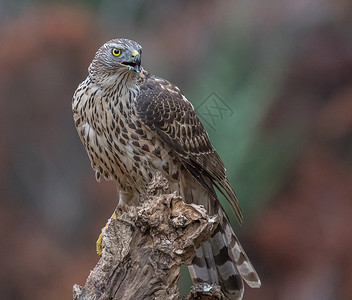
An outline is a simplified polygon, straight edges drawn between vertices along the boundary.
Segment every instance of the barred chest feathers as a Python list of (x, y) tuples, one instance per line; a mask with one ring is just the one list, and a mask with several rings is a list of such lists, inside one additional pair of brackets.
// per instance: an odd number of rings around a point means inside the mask
[(108, 180), (112, 180), (116, 182), (118, 188), (126, 192), (142, 192), (152, 177), (154, 169), (164, 168), (170, 164), (166, 161), (162, 161), (161, 157), (168, 157), (161, 142), (140, 122), (136, 113), (135, 103), (139, 90), (139, 83), (137, 78), (128, 78), (135, 74), (120, 74), (121, 78), (110, 78), (103, 84), (94, 82), (89, 75), (79, 86), (73, 97), (73, 107), (75, 126), (88, 154), (98, 182), (102, 175)]

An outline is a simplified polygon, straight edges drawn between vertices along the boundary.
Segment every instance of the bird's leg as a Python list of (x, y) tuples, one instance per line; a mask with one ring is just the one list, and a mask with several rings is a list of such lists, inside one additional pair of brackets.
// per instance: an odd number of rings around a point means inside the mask
[[(132, 203), (133, 195), (130, 193), (122, 191), (118, 191), (119, 199), (117, 207), (114, 211), (110, 219), (117, 219), (117, 209), (122, 210), (123, 210), (125, 204), (130, 204)], [(99, 256), (102, 254), (102, 232), (101, 232), (96, 242), (96, 251)], [(103, 231), (108, 225), (108, 221), (101, 231)]]
[(119, 201), (117, 207), (118, 209), (123, 211), (124, 210), (126, 206), (134, 206), (138, 205), (138, 201), (139, 199), (140, 198), (136, 197), (135, 193), (122, 191), (118, 191), (119, 197)]
[[(101, 232), (96, 242), (96, 251), (99, 256), (102, 254), (102, 232)], [(115, 209), (111, 217), (109, 218), (111, 219), (115, 219), (115, 220), (117, 219), (116, 210), (117, 209)], [(106, 228), (107, 228), (109, 222), (108, 221), (104, 227), (103, 227), (101, 231), (102, 231)]]

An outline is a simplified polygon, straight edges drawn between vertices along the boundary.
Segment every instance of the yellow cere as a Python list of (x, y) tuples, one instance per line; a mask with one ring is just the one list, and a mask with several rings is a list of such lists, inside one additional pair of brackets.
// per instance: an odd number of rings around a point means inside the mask
[(134, 58), (138, 55), (139, 55), (139, 52), (136, 50), (135, 50), (131, 53), (131, 57)]

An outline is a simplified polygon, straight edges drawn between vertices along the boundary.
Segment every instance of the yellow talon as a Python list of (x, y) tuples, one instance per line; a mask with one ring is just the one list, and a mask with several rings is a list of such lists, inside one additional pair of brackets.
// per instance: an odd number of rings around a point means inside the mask
[[(102, 233), (100, 233), (100, 234), (97, 241), (96, 242), (96, 251), (99, 256), (101, 256), (102, 252)], [(103, 230), (105, 228), (104, 226)]]
[[(96, 251), (99, 256), (101, 256), (102, 252), (102, 233), (100, 233), (100, 234), (97, 241), (96, 242)], [(117, 219), (116, 210), (115, 210), (110, 219), (115, 219), (115, 220)], [(106, 227), (107, 229), (108, 223), (108, 221), (105, 226), (102, 228), (102, 232)]]

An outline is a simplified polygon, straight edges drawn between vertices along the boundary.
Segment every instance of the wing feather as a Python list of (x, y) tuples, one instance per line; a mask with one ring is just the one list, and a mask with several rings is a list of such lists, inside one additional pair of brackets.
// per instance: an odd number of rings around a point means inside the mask
[(159, 136), (171, 149), (173, 149), (188, 170), (210, 193), (214, 194), (212, 187), (207, 186), (206, 182), (202, 179), (204, 175), (209, 178), (214, 182), (216, 187), (222, 192), (229, 202), (239, 222), (242, 223), (242, 215), (237, 198), (230, 184), (227, 179), (224, 164), (210, 142), (209, 137), (198, 117), (191, 103), (186, 99), (178, 88), (165, 80), (149, 74), (144, 71), (144, 80), (141, 84), (140, 92), (137, 98), (136, 104), (137, 112), (143, 123)]

